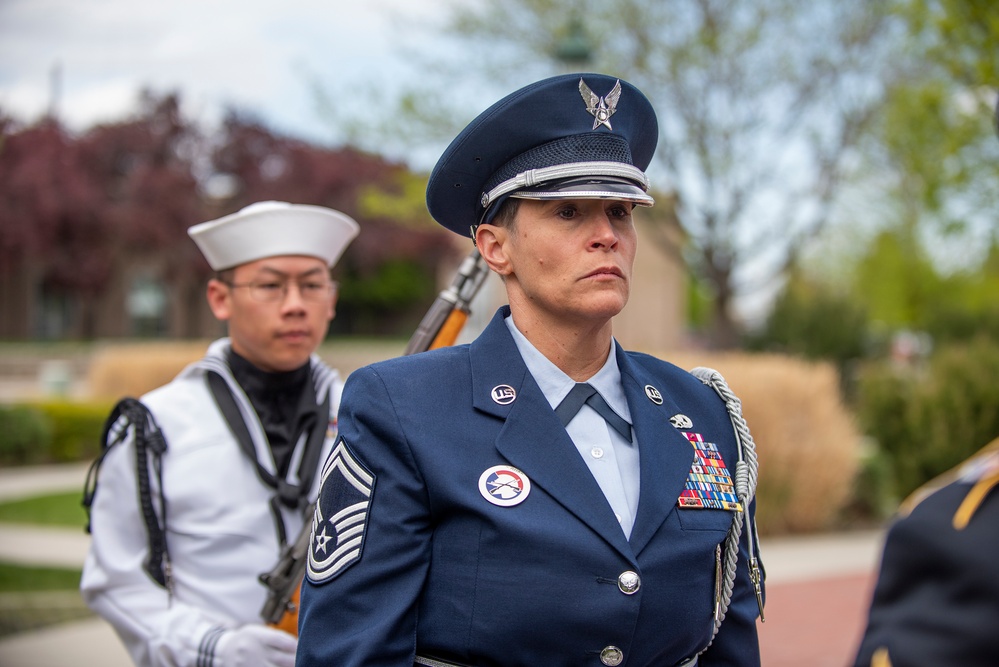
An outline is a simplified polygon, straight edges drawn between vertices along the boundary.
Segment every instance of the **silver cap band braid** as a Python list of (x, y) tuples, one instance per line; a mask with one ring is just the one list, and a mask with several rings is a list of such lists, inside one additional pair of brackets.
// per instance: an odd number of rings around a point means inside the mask
[(596, 176), (605, 176), (623, 178), (636, 182), (643, 190), (647, 190), (649, 186), (648, 178), (642, 170), (634, 166), (618, 162), (579, 162), (528, 170), (520, 173), (514, 177), (504, 181), (481, 195), (481, 206), (486, 210), (494, 202), (501, 197), (518, 190), (556, 179)]

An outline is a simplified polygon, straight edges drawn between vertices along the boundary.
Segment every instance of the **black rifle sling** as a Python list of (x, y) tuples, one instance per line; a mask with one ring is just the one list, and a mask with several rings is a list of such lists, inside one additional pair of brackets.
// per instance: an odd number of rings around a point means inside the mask
[(217, 373), (210, 371), (206, 373), (207, 383), (217, 405), (223, 415), (232, 434), (243, 451), (255, 465), (258, 475), (267, 486), (274, 488), (276, 483), (274, 477), (260, 466), (250, 432), (246, 425), (230, 389), (225, 379)]
[[(166, 542), (166, 521), (167, 507), (162, 485), (162, 455), (166, 452), (167, 444), (158, 425), (150, 412), (138, 399), (124, 398), (115, 405), (104, 425), (102, 436), (102, 451), (88, 471), (84, 488), (83, 505), (87, 512), (87, 533), (92, 528), (90, 511), (98, 488), (99, 472), (104, 458), (113, 446), (124, 440), (128, 433), (132, 432), (136, 455), (136, 475), (139, 505), (147, 533), (149, 552), (143, 564), (144, 569), (160, 586), (169, 589), (169, 554)], [(150, 463), (156, 475), (162, 519), (158, 516), (153, 500), (150, 479)], [(113, 434), (112, 430), (121, 419), (125, 419)]]
[[(330, 426), (330, 411), (333, 389), (330, 387), (321, 406), (317, 406), (314, 420), (309, 426), (305, 451), (299, 466), (299, 481), (298, 488), (299, 498), (298, 507), (304, 507), (308, 505), (307, 498), (320, 467), (320, 459)], [(316, 398), (314, 389), (310, 383), (309, 387), (313, 404)], [(312, 512), (308, 512), (307, 517), (311, 519)]]

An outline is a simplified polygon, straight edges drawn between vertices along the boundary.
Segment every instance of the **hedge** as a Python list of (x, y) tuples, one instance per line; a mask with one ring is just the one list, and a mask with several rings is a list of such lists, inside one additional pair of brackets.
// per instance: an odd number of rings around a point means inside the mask
[(106, 402), (85, 403), (60, 400), (33, 403), (22, 403), (0, 406), (0, 465), (10, 466), (76, 462), (93, 459), (100, 452), (100, 438), (104, 424), (113, 404)]
[(865, 432), (870, 435), (890, 462), (898, 496), (904, 497), (923, 484), (959, 464), (999, 435), (999, 344), (984, 336), (969, 343), (953, 344), (939, 348), (924, 365), (902, 366), (888, 362), (873, 363), (861, 371), (858, 388), (858, 418)]

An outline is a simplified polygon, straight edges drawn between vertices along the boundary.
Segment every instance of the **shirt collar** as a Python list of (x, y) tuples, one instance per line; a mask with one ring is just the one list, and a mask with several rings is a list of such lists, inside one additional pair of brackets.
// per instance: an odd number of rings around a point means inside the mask
[[(574, 380), (566, 374), (539, 351), (517, 328), (511, 315), (506, 318), (505, 322), (527, 367), (553, 409), (558, 406), (575, 384)], [(623, 389), (621, 375), (616, 356), (617, 346), (616, 340), (612, 338), (610, 353), (604, 365), (587, 382), (593, 386), (612, 409), (631, 424), (631, 415)]]

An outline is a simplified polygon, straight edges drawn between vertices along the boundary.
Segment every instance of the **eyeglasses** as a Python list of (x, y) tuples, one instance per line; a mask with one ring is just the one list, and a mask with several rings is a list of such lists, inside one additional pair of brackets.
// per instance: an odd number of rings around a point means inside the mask
[(294, 282), (302, 299), (309, 302), (320, 302), (325, 300), (335, 293), (338, 285), (335, 281), (319, 280), (289, 281), (270, 280), (258, 282), (237, 283), (222, 281), (231, 288), (248, 288), (251, 296), (254, 300), (265, 303), (272, 303), (283, 302), (287, 297), (290, 283)]

